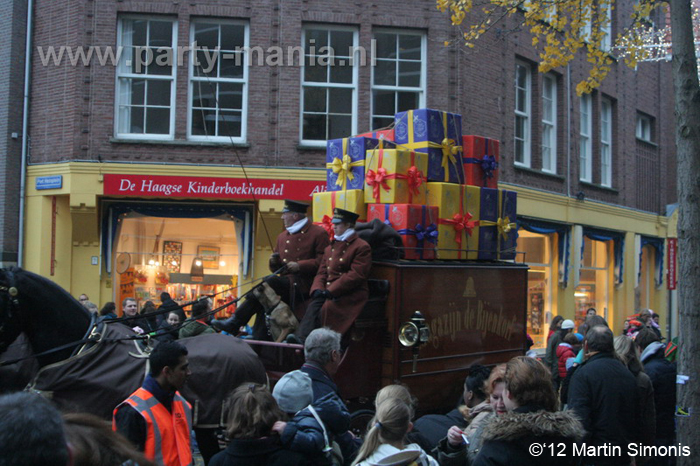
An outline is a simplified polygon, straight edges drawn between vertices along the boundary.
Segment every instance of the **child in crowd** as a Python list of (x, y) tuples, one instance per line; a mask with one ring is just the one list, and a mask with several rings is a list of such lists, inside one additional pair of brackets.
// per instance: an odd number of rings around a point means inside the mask
[[(377, 464), (381, 461), (382, 464), (415, 464), (419, 466), (438, 466), (437, 461), (427, 454), (416, 444), (406, 444), (404, 439), (413, 426), (411, 421), (412, 409), (403, 401), (397, 398), (388, 398), (378, 404), (376, 413), (370, 424), (371, 426), (359, 451), (353, 465), (366, 466)], [(401, 459), (402, 463), (396, 463)]]
[(333, 393), (326, 395), (312, 404), (313, 396), (312, 383), (310, 377), (305, 373), (298, 370), (286, 374), (278, 381), (273, 390), (273, 395), (281, 409), (288, 414), (291, 419), (287, 422), (277, 421), (272, 429), (279, 434), (282, 445), (289, 450), (303, 453), (318, 465), (342, 464), (343, 460), (341, 456), (346, 452), (341, 452), (339, 446), (334, 446), (334, 440), (338, 437), (353, 435), (348, 431), (350, 420), (350, 416), (343, 402)]
[(577, 353), (580, 348), (579, 341), (577, 334), (569, 333), (564, 337), (564, 341), (558, 345), (556, 353), (558, 360), (558, 369), (560, 380), (565, 380), (567, 373), (567, 361), (570, 359), (575, 359)]

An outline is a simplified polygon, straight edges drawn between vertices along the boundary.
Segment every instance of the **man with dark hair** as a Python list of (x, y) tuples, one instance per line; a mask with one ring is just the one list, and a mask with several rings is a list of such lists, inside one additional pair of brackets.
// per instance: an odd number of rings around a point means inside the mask
[(186, 338), (208, 333), (215, 333), (215, 330), (208, 324), (209, 318), (208, 312), (210, 311), (210, 302), (208, 298), (203, 298), (192, 305), (192, 317), (186, 321), (179, 331), (179, 338)]
[(60, 413), (51, 403), (41, 396), (30, 392), (19, 392), (0, 396), (0, 447), (2, 451), (0, 455), (0, 466), (34, 465), (49, 466), (65, 466), (69, 464), (69, 451), (66, 440), (63, 421)]
[(612, 451), (608, 450), (609, 454), (589, 459), (595, 465), (629, 465), (630, 459), (627, 454), (627, 444), (639, 441), (637, 403), (637, 386), (635, 378), (629, 370), (615, 357), (613, 335), (612, 331), (605, 326), (599, 325), (590, 329), (584, 338), (584, 352), (586, 360), (574, 373), (569, 386), (568, 397), (569, 408), (575, 411), (587, 432), (584, 441), (587, 446), (600, 447), (612, 446)]
[(184, 466), (192, 463), (190, 434), (192, 427), (191, 407), (179, 392), (190, 375), (187, 348), (176, 342), (165, 342), (157, 345), (149, 357), (150, 371), (141, 387), (126, 400), (115, 408), (113, 416), (113, 429), (121, 433), (149, 458), (158, 465), (171, 466)]
[[(271, 275), (264, 280), (294, 312), (308, 297), (310, 288), (319, 267), (324, 250), (329, 243), (328, 233), (321, 226), (313, 225), (306, 215), (309, 204), (286, 199), (281, 217), (286, 228), (277, 238), (275, 249), (269, 260), (269, 270), (274, 273), (282, 269), (278, 275)], [(256, 318), (253, 330), (253, 338), (260, 340), (270, 340), (263, 306), (251, 293), (237, 308), (233, 316), (226, 320), (214, 320), (212, 326), (235, 335), (255, 314)]]
[[(635, 338), (635, 343), (639, 346), (641, 353), (640, 359), (644, 366), (644, 370), (651, 380), (653, 386), (656, 415), (656, 434), (655, 445), (660, 446), (669, 446), (675, 444), (676, 381), (677, 372), (675, 366), (665, 358), (665, 345), (659, 341), (657, 334), (651, 328), (642, 328)], [(669, 464), (669, 458), (653, 458), (649, 464), (656, 465), (664, 465)]]

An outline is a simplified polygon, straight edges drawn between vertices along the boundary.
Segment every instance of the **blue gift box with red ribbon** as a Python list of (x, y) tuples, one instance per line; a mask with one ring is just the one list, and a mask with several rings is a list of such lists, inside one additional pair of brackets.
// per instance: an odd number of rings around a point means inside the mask
[(499, 140), (472, 135), (467, 135), (462, 138), (463, 156), (463, 165), (465, 177), (465, 183), (469, 185), (497, 189), (498, 185), (499, 151)]
[(404, 246), (404, 258), (412, 260), (434, 260), (438, 234), (437, 228), (438, 214), (438, 207), (414, 204), (368, 204), (367, 222), (377, 219), (391, 226), (401, 235)]

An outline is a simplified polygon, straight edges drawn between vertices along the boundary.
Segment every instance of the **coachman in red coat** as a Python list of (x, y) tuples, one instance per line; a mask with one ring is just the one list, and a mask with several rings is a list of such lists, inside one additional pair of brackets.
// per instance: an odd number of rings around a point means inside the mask
[(302, 340), (314, 329), (323, 325), (343, 335), (350, 328), (366, 303), (369, 295), (367, 281), (371, 266), (371, 249), (368, 243), (358, 237), (354, 230), (354, 225), (359, 215), (336, 207), (332, 221), (336, 237), (325, 250), (319, 269), (311, 288), (312, 301), (300, 325), (298, 337)]

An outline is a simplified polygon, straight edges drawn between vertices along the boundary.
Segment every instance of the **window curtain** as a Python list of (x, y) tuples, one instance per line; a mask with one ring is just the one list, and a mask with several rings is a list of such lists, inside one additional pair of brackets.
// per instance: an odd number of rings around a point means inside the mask
[(638, 258), (636, 270), (637, 272), (635, 285), (638, 286), (641, 278), (642, 266), (642, 258), (643, 248), (646, 246), (650, 246), (655, 249), (655, 260), (654, 271), (655, 285), (657, 288), (662, 286), (663, 282), (664, 262), (664, 253), (665, 241), (663, 238), (653, 237), (642, 235), (636, 235), (636, 242), (635, 240), (636, 252)]
[(165, 218), (218, 218), (229, 219), (234, 222), (237, 240), (239, 259), (239, 275), (246, 278), (249, 274), (252, 261), (252, 225), (251, 218), (252, 206), (239, 205), (233, 206), (188, 204), (154, 204), (124, 203), (111, 203), (106, 205), (106, 211), (102, 219), (101, 250), (107, 273), (111, 274), (112, 266), (113, 248), (116, 240), (119, 236), (119, 229), (121, 225), (119, 218), (126, 214)]
[(551, 234), (556, 233), (558, 236), (558, 280), (561, 288), (566, 288), (568, 284), (569, 274), (570, 255), (571, 229), (570, 225), (561, 224), (526, 218), (518, 217), (517, 223), (518, 227), (533, 233), (544, 234)]
[[(587, 237), (592, 240), (599, 241), (613, 241), (614, 269), (614, 283), (619, 286), (623, 283), (624, 275), (624, 233), (614, 231), (585, 227), (583, 227), (583, 236)], [(585, 241), (581, 241), (581, 262), (583, 261), (585, 245)]]

